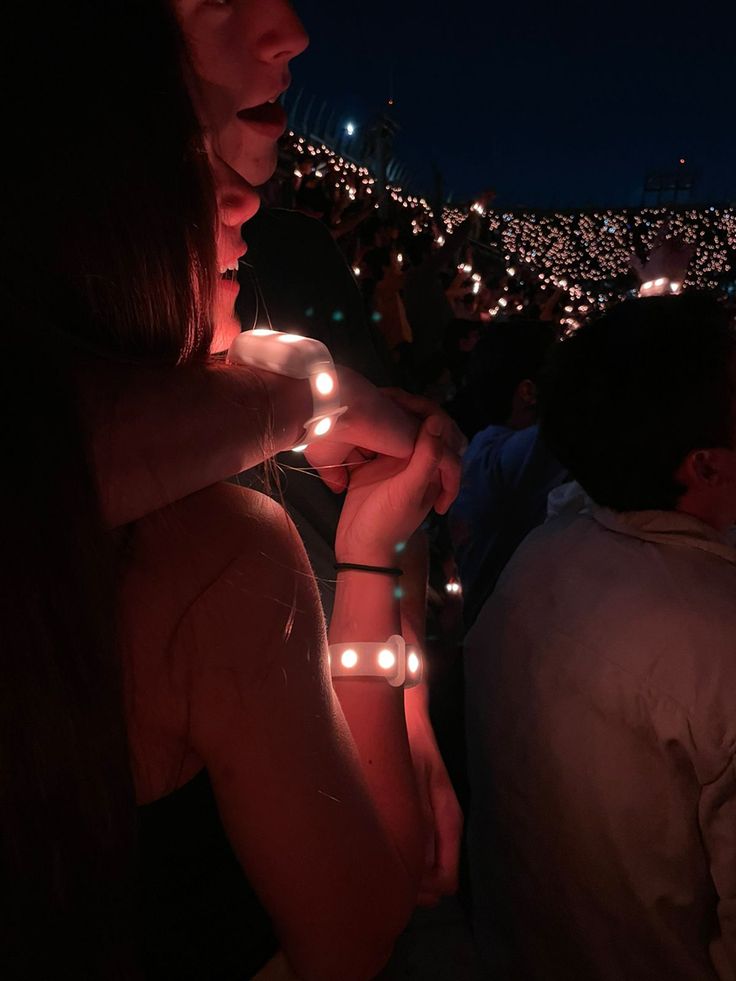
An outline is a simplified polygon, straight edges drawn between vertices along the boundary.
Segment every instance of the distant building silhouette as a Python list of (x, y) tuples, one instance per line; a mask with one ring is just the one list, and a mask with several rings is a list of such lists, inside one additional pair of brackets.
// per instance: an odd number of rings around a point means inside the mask
[(665, 171), (651, 172), (646, 175), (643, 188), (641, 203), (643, 207), (665, 204), (686, 204), (694, 201), (697, 184), (697, 175), (692, 169), (686, 169), (685, 161), (681, 161), (679, 169), (672, 171)]

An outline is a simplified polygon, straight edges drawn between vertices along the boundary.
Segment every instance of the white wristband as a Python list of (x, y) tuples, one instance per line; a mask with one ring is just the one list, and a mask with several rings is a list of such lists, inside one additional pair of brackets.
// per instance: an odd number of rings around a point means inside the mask
[(330, 645), (329, 650), (331, 673), (333, 678), (379, 677), (387, 680), (392, 687), (413, 688), (422, 681), (422, 659), (414, 648), (407, 648), (404, 639), (399, 635), (394, 635), (385, 643), (361, 643)]
[(327, 347), (316, 339), (296, 334), (291, 334), (265, 329), (256, 329), (241, 333), (231, 345), (227, 360), (234, 364), (245, 364), (288, 377), (309, 380), (313, 403), (312, 417), (304, 423), (304, 433), (299, 445), (294, 448), (297, 452), (303, 451), (311, 441), (329, 433), (335, 422), (348, 408), (341, 406), (338, 380), (333, 359)]
[(644, 282), (640, 288), (639, 293), (639, 297), (650, 297), (675, 294), (676, 295), (682, 292), (683, 283), (679, 281), (673, 281), (666, 277), (660, 277), (656, 279)]

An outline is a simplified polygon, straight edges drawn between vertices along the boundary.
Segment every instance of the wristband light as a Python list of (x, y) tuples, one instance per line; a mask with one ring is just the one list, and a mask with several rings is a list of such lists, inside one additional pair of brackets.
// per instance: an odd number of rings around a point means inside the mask
[(313, 439), (323, 437), (331, 431), (336, 421), (348, 409), (340, 404), (339, 384), (333, 359), (327, 347), (319, 341), (313, 338), (261, 328), (257, 328), (240, 334), (229, 348), (228, 361), (234, 364), (243, 364), (292, 378), (309, 380), (313, 403), (312, 416), (304, 423), (304, 433), (294, 451), (302, 453)]
[(678, 281), (673, 281), (665, 277), (661, 277), (654, 280), (647, 281), (643, 283), (639, 291), (639, 297), (656, 296), (671, 294), (679, 294), (682, 290), (682, 283)]
[(331, 645), (329, 651), (332, 677), (345, 678), (373, 677), (385, 679), (393, 687), (412, 688), (422, 681), (422, 661), (417, 649), (408, 648), (400, 635), (394, 635), (384, 643), (359, 643)]

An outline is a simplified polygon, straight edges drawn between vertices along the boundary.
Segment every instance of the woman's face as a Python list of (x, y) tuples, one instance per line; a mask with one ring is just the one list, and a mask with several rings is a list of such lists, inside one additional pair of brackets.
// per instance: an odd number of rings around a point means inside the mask
[(173, 0), (175, 11), (187, 42), (195, 74), (191, 91), (206, 135), (207, 149), (217, 188), (219, 223), (217, 250), (221, 276), (215, 304), (213, 352), (225, 351), (241, 329), (234, 310), (239, 288), (233, 270), (246, 248), (241, 238), (241, 226), (256, 214), (261, 201), (254, 188), (268, 181), (276, 169), (279, 139), (287, 126), (286, 113), (276, 100), (290, 85), (289, 62), (307, 48), (308, 39), (288, 0)]
[(196, 76), (195, 100), (203, 123), (220, 158), (253, 187), (261, 186), (273, 175), (277, 160), (277, 142), (287, 126), (286, 114), (277, 99), (290, 85), (289, 62), (307, 48), (308, 38), (288, 0), (174, 0), (175, 10), (188, 43)]
[(212, 354), (227, 351), (242, 329), (235, 311), (235, 306), (239, 291), (238, 274), (239, 263), (247, 251), (241, 232), (243, 225), (255, 215), (261, 202), (258, 195), (243, 178), (224, 162), (207, 139), (208, 156), (212, 169), (216, 188), (218, 219), (217, 252), (219, 275), (213, 313), (214, 335), (211, 347)]

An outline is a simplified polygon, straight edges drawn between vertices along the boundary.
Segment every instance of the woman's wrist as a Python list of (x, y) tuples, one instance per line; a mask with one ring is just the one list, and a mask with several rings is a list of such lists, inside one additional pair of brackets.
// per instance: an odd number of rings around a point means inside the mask
[(390, 575), (397, 579), (401, 577), (403, 573), (396, 561), (396, 556), (385, 555), (369, 555), (366, 559), (360, 558), (336, 558), (335, 569), (338, 574), (353, 571), (357, 571), (374, 575)]
[(292, 448), (304, 435), (304, 425), (312, 413), (312, 396), (308, 379), (295, 379), (261, 369), (247, 369), (255, 372), (266, 390), (269, 398), (273, 427), (271, 435), (277, 444), (277, 451)]
[(401, 633), (400, 595), (398, 591), (398, 578), (380, 574), (373, 574), (352, 570), (347, 570), (338, 573), (334, 606), (329, 631), (330, 644), (357, 642), (383, 642), (393, 635)]
[(345, 565), (360, 565), (378, 568), (397, 568), (397, 553), (395, 549), (374, 546), (367, 548), (343, 549), (338, 545), (336, 549), (336, 566)]

